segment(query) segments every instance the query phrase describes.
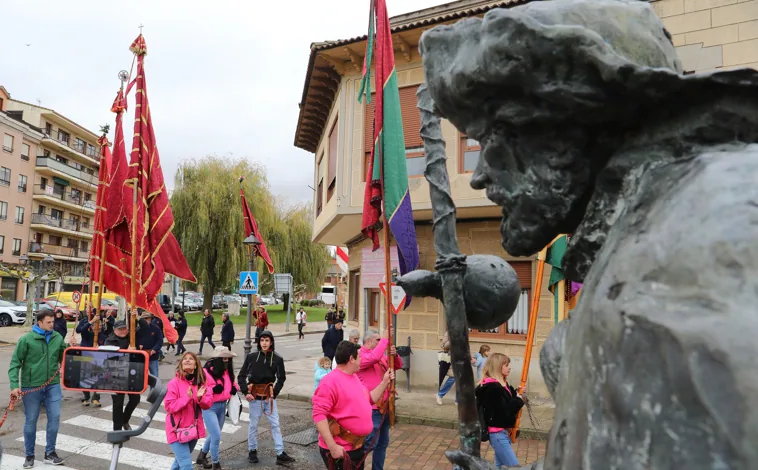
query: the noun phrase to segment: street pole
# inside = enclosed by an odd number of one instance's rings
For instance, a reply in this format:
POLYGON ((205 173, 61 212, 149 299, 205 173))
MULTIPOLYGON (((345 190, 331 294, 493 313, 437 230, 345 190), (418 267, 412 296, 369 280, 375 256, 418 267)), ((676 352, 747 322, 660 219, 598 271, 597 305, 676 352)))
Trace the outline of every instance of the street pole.
MULTIPOLYGON (((252 348, 251 336, 252 312, 252 294, 248 294, 246 326, 246 330, 244 348, 245 358, 251 352, 252 348)), ((254 255, 250 254, 248 262, 248 271, 253 272, 253 259, 254 255)))
POLYGON ((288 280, 288 307, 286 319, 286 327, 285 331, 289 333, 290 325, 290 318, 292 302, 292 279, 291 274, 288 280))

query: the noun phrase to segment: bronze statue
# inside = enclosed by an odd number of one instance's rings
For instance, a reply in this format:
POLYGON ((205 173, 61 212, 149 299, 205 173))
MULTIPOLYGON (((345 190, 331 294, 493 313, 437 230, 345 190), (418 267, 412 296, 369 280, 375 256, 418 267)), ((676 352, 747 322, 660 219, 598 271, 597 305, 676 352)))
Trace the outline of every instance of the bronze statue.
POLYGON ((469 355, 465 322, 484 323, 498 321, 486 307, 469 307, 469 296, 480 295, 492 278, 509 279, 507 267, 494 267, 470 284, 465 257, 458 255, 454 229, 445 229, 455 212, 438 161, 444 161, 444 143, 439 132, 439 117, 445 117, 483 147, 471 184, 503 208, 502 240, 505 251, 518 256, 535 254, 560 233, 573 233, 563 268, 570 279, 584 282, 582 296, 570 319, 555 327, 542 350, 541 369, 557 406, 545 458, 528 468, 551 470, 606 469, 704 470, 757 468, 758 460, 758 143, 758 72, 749 69, 684 75, 669 35, 647 2, 624 0, 555 0, 490 11, 483 16, 425 31, 420 43, 427 85, 418 91, 435 219, 435 239, 440 273, 413 272, 398 281, 413 295, 427 294, 445 299, 456 379, 461 387, 462 450, 448 453, 450 460, 466 469, 495 468, 480 458, 470 367, 463 367, 469 355))

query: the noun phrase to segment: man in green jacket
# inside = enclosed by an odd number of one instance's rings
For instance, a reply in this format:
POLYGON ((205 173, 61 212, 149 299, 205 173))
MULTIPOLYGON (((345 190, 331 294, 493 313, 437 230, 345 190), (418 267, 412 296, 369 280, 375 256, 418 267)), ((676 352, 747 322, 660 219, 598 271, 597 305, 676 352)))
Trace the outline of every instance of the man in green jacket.
POLYGON ((60 465, 64 462, 56 453, 56 443, 59 426, 62 398, 59 370, 64 351, 67 347, 62 336, 54 330, 54 316, 52 311, 44 310, 37 314, 37 323, 30 332, 20 338, 14 351, 8 371, 12 398, 17 398, 21 395, 25 414, 24 439, 26 459, 23 465, 24 468, 34 467, 37 424, 41 406, 45 407, 47 418, 46 443, 44 463, 60 465))

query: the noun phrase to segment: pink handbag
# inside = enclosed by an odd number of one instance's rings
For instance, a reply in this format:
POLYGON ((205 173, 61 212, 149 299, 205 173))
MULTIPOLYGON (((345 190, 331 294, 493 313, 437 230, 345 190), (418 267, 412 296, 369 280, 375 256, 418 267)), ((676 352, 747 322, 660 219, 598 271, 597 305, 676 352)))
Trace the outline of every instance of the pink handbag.
MULTIPOLYGON (((195 413, 193 422, 190 426, 184 427, 179 426, 175 423, 173 415, 170 416, 172 427, 177 439, 181 443, 188 443, 199 439, 199 432, 196 424, 199 414, 198 408, 197 404, 193 402, 195 413)), ((178 424, 181 425, 181 419, 178 424)))

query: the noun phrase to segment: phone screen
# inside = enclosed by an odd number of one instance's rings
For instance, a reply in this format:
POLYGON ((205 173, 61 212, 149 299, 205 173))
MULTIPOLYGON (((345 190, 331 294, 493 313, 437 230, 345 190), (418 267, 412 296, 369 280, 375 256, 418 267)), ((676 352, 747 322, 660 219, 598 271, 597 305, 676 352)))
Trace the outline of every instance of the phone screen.
POLYGON ((127 393, 143 393, 147 387, 148 355, 143 351, 121 350, 99 350, 95 348, 67 348, 64 353, 63 387, 70 390, 93 391, 127 393))

